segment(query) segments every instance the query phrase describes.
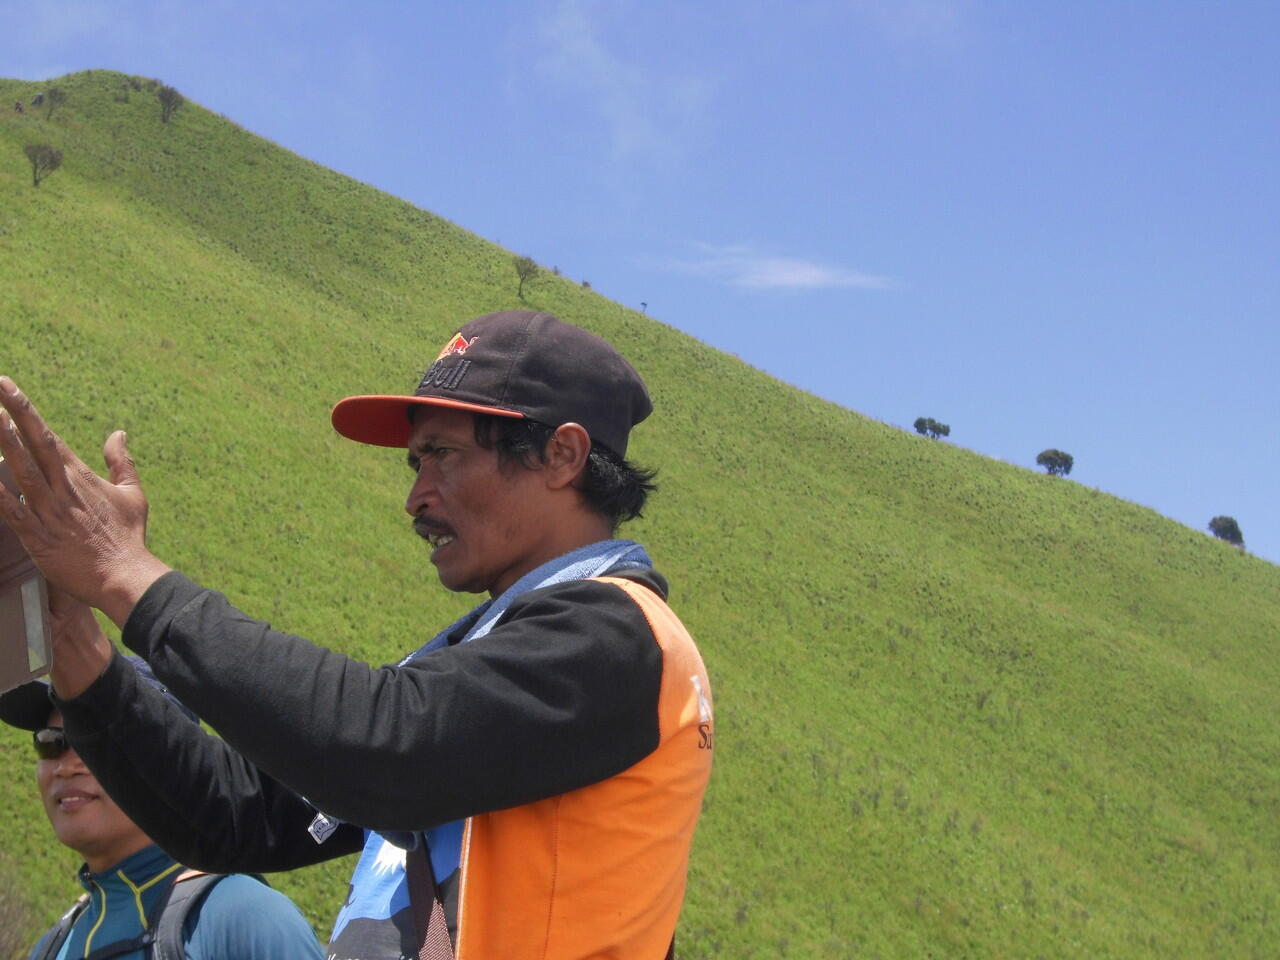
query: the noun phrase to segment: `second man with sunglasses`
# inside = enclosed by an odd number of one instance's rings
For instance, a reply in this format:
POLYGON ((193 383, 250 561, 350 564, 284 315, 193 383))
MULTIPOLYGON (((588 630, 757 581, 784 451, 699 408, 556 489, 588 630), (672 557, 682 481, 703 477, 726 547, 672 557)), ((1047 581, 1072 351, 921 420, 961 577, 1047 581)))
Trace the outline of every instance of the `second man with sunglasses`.
MULTIPOLYGON (((93 957, 97 960, 139 960, 152 956, 152 943, 168 910, 179 910, 188 894, 194 899, 175 935, 185 956, 207 960, 317 960, 323 955, 311 928, 290 900, 253 876, 233 875, 213 880, 186 869, 157 846, 112 800, 67 741, 58 711, 51 703, 46 682, 34 681, 0 695, 0 721, 32 732, 36 756, 36 781, 47 816, 59 841, 85 858, 77 877, 84 895, 38 942, 29 960, 93 957)), ((195 718, 157 681, 141 658, 130 658, 140 678, 157 688, 193 724, 195 718)))

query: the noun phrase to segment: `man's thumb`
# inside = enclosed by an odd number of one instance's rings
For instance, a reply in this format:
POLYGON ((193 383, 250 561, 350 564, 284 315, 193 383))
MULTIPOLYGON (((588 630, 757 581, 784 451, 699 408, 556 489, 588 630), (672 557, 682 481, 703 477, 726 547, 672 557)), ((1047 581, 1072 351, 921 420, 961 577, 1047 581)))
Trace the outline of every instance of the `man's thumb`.
POLYGON ((109 436, 104 446, 104 457, 109 470, 109 481, 116 485, 140 486, 140 482, 135 464, 127 449, 127 434, 119 429, 109 436))

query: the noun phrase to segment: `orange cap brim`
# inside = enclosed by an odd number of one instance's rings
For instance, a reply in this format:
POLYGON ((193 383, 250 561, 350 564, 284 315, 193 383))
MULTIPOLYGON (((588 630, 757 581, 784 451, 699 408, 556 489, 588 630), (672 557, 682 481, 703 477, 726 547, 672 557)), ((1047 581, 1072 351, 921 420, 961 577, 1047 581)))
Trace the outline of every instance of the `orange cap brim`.
POLYGON ((331 412, 331 424, 339 434, 361 443, 389 447, 407 448, 413 427, 407 411, 414 406, 440 407, 512 418, 524 418, 524 414, 515 410, 434 397, 370 395, 347 397, 336 404, 331 412))

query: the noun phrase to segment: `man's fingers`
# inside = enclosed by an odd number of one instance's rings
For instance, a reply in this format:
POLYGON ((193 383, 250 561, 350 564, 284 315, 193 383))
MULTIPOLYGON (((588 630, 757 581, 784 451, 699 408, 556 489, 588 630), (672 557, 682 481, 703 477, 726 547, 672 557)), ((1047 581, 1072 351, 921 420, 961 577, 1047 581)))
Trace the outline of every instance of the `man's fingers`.
POLYGON ((25 522, 29 515, 27 509, 20 501, 16 492, 12 492, 0 482, 0 520, 6 524, 15 527, 25 522))
POLYGON ((123 431, 115 431, 108 438, 104 446, 104 458, 108 467, 110 482, 115 485, 141 486, 136 465, 127 448, 127 434, 123 431))
MULTIPOLYGON (((28 462, 33 462, 47 485, 52 488, 60 489, 65 485, 64 462, 64 452, 68 452, 57 436, 47 426, 32 403, 10 378, 0 375, 0 403, 12 419, 28 455, 28 462)), ((15 464, 15 472, 23 489, 23 493, 29 498, 38 491, 28 490, 26 486, 27 478, 31 472, 20 473, 15 464)))
POLYGON ((23 443, 8 413, 0 409, 0 453, 12 474, 16 488, 13 492, 14 500, 20 493, 28 502, 28 507, 43 501, 48 492, 48 485, 42 472, 23 443))
POLYGON ((116 485, 109 482, 85 465, 46 425, 10 379, 0 376, 0 452, 11 459, 17 486, 27 503, 19 505, 13 490, 0 501, 0 508, 49 582, 63 587, 75 597, 106 612, 122 625, 143 591, 168 569, 145 549, 147 505, 122 436, 112 437, 105 449, 116 485))

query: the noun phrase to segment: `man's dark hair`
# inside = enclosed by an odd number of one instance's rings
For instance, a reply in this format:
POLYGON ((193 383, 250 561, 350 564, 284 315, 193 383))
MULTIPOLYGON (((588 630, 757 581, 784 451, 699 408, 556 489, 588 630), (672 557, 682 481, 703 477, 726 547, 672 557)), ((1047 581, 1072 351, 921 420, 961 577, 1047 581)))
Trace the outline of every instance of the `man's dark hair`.
MULTIPOLYGON (((656 472, 636 466, 602 445, 593 442, 584 471, 577 487, 589 508, 609 518, 614 530, 623 522, 640 517, 649 493, 656 489, 656 472)), ((546 461, 546 447, 556 428, 533 420, 475 414, 475 439, 481 447, 497 450, 500 466, 516 463, 531 468, 546 461)))

